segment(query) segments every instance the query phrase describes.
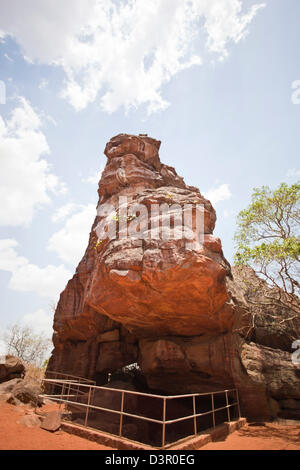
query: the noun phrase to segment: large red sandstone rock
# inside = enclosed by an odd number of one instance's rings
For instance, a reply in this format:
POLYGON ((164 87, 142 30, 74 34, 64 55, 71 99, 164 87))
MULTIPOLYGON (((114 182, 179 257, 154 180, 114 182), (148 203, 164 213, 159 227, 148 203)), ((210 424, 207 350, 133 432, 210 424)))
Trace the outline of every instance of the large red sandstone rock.
POLYGON ((178 177, 174 169, 160 163, 158 153, 160 142, 146 137, 121 135, 114 138, 107 144, 105 152, 109 159, 99 185, 99 211, 104 204, 116 205, 121 195, 131 198, 128 208, 128 215, 135 204, 141 204, 149 209, 152 204, 200 204, 204 206, 204 229, 205 233, 203 246, 198 251, 186 249, 187 239, 154 239, 150 237, 148 223, 144 228, 145 239, 127 239, 105 240, 94 250, 98 237, 96 228, 101 217, 96 218, 86 253, 77 270, 76 274, 61 297, 55 318, 54 329, 70 339, 85 339, 91 336, 92 332, 105 331, 107 327, 98 324, 111 320, 122 324, 130 331, 139 336, 147 336, 158 333, 162 334, 192 335, 210 332, 224 332, 231 328, 233 320, 233 309, 226 288, 225 278, 229 271, 228 264, 223 256, 220 240, 212 235, 216 218, 214 210, 209 201, 202 197, 198 189, 185 185, 182 178, 178 177))
MULTIPOLYGON (((149 137, 121 134, 111 139, 104 150, 108 160, 99 184, 98 215, 95 219, 86 251, 73 276, 62 293, 55 314, 53 339, 55 348, 49 364, 50 369, 96 379, 100 384, 105 383, 108 373, 134 362, 139 362, 150 388, 170 393, 203 392, 235 387, 239 390, 243 413, 250 417, 268 418, 277 413, 278 401, 290 398, 299 399, 293 388, 300 389, 299 369, 289 361, 287 350, 289 333, 300 336, 298 326, 286 334, 286 326, 278 328, 272 323, 273 311, 265 319, 262 310, 258 316, 247 301, 245 283, 239 271, 235 270, 233 279, 230 267, 223 255, 220 240, 213 235, 216 215, 211 203, 203 197, 197 188, 187 186, 173 168, 161 163, 158 154, 160 142, 149 137), (202 205, 204 210, 203 243, 195 249, 184 236, 168 240, 148 236, 150 228, 144 214, 137 214, 143 238, 115 239, 99 239, 99 225, 104 221, 102 209, 108 205, 116 206, 121 196, 129 198, 128 211, 125 222, 121 211, 107 214, 120 229, 135 223, 134 204, 139 203, 150 209, 153 204, 202 205), (253 316, 260 318, 257 324, 253 323, 253 316)), ((246 278, 253 274, 246 270, 246 278)))

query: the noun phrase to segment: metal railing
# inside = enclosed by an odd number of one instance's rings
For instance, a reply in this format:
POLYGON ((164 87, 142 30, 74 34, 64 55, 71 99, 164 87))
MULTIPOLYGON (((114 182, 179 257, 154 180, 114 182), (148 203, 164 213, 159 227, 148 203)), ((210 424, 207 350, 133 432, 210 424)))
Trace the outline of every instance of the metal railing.
MULTIPOLYGON (((175 395, 167 396, 133 391, 93 385, 67 379, 51 379, 45 378, 42 382, 56 385, 55 388, 60 387, 60 393, 43 394, 41 396, 60 403, 60 409, 62 404, 65 404, 66 408, 75 410, 81 407, 86 410, 82 417, 83 425, 97 429, 97 425, 89 424, 89 415, 91 410, 95 413, 110 413, 115 416, 119 415, 119 420, 118 431, 110 433, 123 437, 124 418, 139 420, 161 426, 161 443, 158 447, 163 448, 179 439, 170 440, 166 443, 166 431, 168 427, 176 423, 182 423, 188 420, 193 421, 193 433, 188 433, 185 437, 189 435, 196 435, 203 430, 198 429, 197 419, 211 415, 212 419, 211 425, 207 425, 205 429, 216 428, 216 414, 223 410, 227 410, 226 417, 222 422, 228 421, 228 422, 241 418, 238 392, 236 389, 224 390, 205 393, 195 393, 180 395, 175 395), (162 415, 161 419, 136 414, 125 411, 126 396, 132 396, 157 399, 162 401, 162 415), (168 403, 172 400, 192 398, 192 413, 187 415, 171 419, 167 419, 168 411, 168 403), (115 409, 93 404, 95 393, 99 395, 100 391, 103 395, 105 391, 120 395, 120 409, 115 409), (211 406, 210 411, 197 412, 197 402, 205 397, 211 397, 209 401, 211 406), (222 394, 225 395, 225 406, 216 406, 216 398, 222 394), (236 407, 235 412, 235 418, 230 412, 233 407, 236 407), (232 401, 232 395, 236 395, 234 401, 229 402, 229 394, 232 401)), ((139 437, 132 440, 144 442, 144 439, 139 437)))
POLYGON ((66 373, 63 373, 55 371, 47 370, 45 374, 45 378, 49 380, 49 376, 53 379, 71 380, 74 379, 73 382, 76 381, 74 382, 86 383, 96 385, 96 381, 89 379, 81 377, 66 373))
MULTIPOLYGON (((46 390, 49 391, 49 395, 57 395, 57 390, 61 383, 64 389, 66 384, 77 383, 78 385, 77 395, 80 394, 79 387, 80 384, 87 384, 96 385, 96 381, 66 373, 63 373, 55 371, 47 370, 44 379, 42 380, 42 384, 48 383, 48 387, 42 387, 46 390)), ((69 387, 68 393, 66 396, 70 396, 70 384, 69 387)))

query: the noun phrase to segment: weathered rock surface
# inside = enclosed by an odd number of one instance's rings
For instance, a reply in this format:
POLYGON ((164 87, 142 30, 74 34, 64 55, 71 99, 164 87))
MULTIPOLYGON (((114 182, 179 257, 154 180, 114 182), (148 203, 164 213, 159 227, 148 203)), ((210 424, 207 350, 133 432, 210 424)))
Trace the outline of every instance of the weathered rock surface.
MULTIPOLYGON (((62 295, 57 310, 54 329, 60 332, 60 339, 64 336, 69 339, 85 340, 100 328, 105 332, 113 327, 113 321, 120 323, 136 335, 150 336, 158 331, 162 334, 191 335, 217 331, 221 332, 229 329, 233 321, 233 310, 226 288, 225 278, 230 269, 223 256, 220 240, 212 235, 216 218, 215 212, 209 201, 202 197, 198 189, 187 186, 177 175, 174 169, 161 164, 158 157, 159 142, 149 138, 121 135, 111 140, 105 150, 108 160, 99 185, 99 207, 106 205, 116 206, 120 197, 130 198, 126 215, 120 209, 116 216, 119 226, 122 218, 134 217, 134 204, 140 204, 147 208, 160 204, 176 204, 182 207, 186 204, 204 204, 204 244, 199 251, 186 250, 187 239, 152 239, 147 222, 142 230, 144 239, 132 238, 106 240, 94 251, 97 236, 95 228, 102 217, 96 217, 86 254, 78 267, 75 275, 62 295), (123 180, 118 175, 119 170, 125 175, 123 180), (64 332, 59 325, 63 320, 64 332)), ((140 217, 139 224, 143 225, 144 219, 140 217)), ((137 222, 132 219, 131 226, 137 222)))
POLYGON ((139 349, 140 353, 139 362, 143 371, 147 377, 149 386, 154 389, 163 390, 170 394, 194 392, 197 388, 203 392, 210 392, 226 388, 230 390, 234 386, 231 373, 230 358, 228 355, 228 337, 225 335, 213 336, 202 335, 204 336, 184 337, 169 337, 162 339, 142 339, 139 343, 139 349))
MULTIPOLYGON (((294 311, 287 307, 288 302, 278 302, 276 292, 267 285, 266 282, 256 276, 255 272, 250 268, 234 266, 232 269, 234 280, 235 289, 237 289, 242 293, 251 317, 248 323, 248 329, 245 333, 248 339, 255 343, 275 349, 291 352, 291 345, 294 340, 300 339, 300 316, 294 311)), ((297 301, 297 297, 295 297, 295 304, 297 301)))
MULTIPOLYGON (((133 136, 122 134, 111 139, 104 150, 108 160, 99 184, 98 214, 93 224, 87 249, 73 276, 62 293, 55 314, 53 339, 55 348, 49 363, 49 369, 96 379, 99 384, 105 383, 108 373, 134 362, 138 362, 150 388, 168 393, 202 392, 234 388, 239 389, 242 411, 246 416, 266 419, 278 414, 282 408, 282 400, 291 399, 298 400, 300 387, 299 367, 291 362, 291 337, 300 338, 300 321, 288 322, 288 311, 272 306, 267 308, 254 306, 260 292, 260 281, 251 270, 231 269, 223 254, 220 240, 213 235, 216 215, 211 203, 203 197, 197 188, 186 185, 173 168, 161 163, 158 154, 160 142, 145 136, 133 136), (186 204, 203 206, 203 243, 196 248, 191 244, 190 233, 182 233, 176 226, 173 238, 167 240, 160 234, 151 232, 152 226, 147 218, 151 208, 160 204, 185 208, 186 204), (131 230, 129 238, 99 239, 99 228, 107 223, 114 223, 118 233, 131 230), (248 283, 254 280, 258 285, 249 298, 248 283), (129 198, 126 212, 123 198, 118 211, 113 212, 121 197, 129 198), (146 211, 136 211, 136 204, 142 204, 146 211), (134 235, 134 229, 140 231, 139 237, 134 235)), ((151 221, 164 223, 169 214, 154 212, 151 221)))
POLYGON ((49 412, 47 412, 45 417, 44 417, 40 426, 43 429, 52 432, 58 431, 61 425, 61 412, 59 411, 54 410, 49 412))
POLYGON ((22 379, 18 378, 14 379, 12 379, 8 381, 1 384, 0 385, 0 394, 13 392, 12 391, 16 385, 22 382, 22 379))
POLYGON ((25 367, 22 361, 17 357, 11 355, 7 355, 5 356, 1 356, 0 367, 0 383, 11 380, 11 379, 20 378, 24 377, 25 373, 25 367))
POLYGON ((7 402, 15 405, 28 404, 32 406, 41 406, 43 402, 39 395, 41 391, 40 381, 36 380, 32 378, 15 378, 8 381, 4 382, 0 384, 0 401, 7 401, 7 402))
POLYGON ((40 392, 41 394, 40 385, 38 382, 31 380, 24 379, 24 380, 15 385, 12 391, 13 398, 23 403, 28 403, 34 405, 40 406, 42 404, 42 400, 39 397, 40 392))
POLYGON ((16 405, 25 404, 29 404, 33 406, 41 406, 43 402, 39 395, 41 393, 40 382, 33 379, 27 378, 29 379, 13 379, 4 383, 0 384, 0 399, 1 401, 5 400, 9 403, 16 405))

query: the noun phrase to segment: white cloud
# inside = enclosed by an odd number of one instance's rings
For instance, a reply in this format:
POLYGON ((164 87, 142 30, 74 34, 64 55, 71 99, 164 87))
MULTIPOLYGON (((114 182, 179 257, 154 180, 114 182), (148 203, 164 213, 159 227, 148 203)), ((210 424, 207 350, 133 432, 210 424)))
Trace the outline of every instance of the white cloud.
POLYGON ((228 219, 229 217, 232 218, 236 216, 236 212, 232 209, 224 209, 223 214, 222 212, 221 217, 223 217, 223 219, 228 219))
POLYGON ((28 0, 24 3, 17 0, 0 3, 0 20, 1 36, 10 35, 18 41, 27 60, 59 66, 63 68, 66 76, 65 85, 62 94, 76 110, 82 110, 99 96, 102 109, 111 113, 123 105, 126 110, 146 104, 149 113, 164 109, 170 104, 162 98, 161 89, 173 76, 185 69, 203 63, 197 52, 200 38, 204 38, 204 47, 218 58, 226 57, 230 44, 239 42, 247 33, 247 28, 259 9, 263 7, 264 3, 254 4, 244 12, 245 0, 130 0, 122 2, 113 0, 52 0, 28 0))
POLYGON ((5 122, 0 115, 0 159, 1 163, 0 182, 0 196, 1 202, 0 225, 9 225, 14 226, 30 224, 36 209, 50 202, 49 193, 65 192, 65 187, 56 175, 52 173, 49 163, 42 157, 50 153, 46 138, 40 129, 41 125, 41 120, 27 100, 21 97, 19 106, 14 109, 10 118, 5 122))
POLYGON ((4 56, 8 61, 13 62, 15 61, 6 53, 5 52, 4 56))
POLYGON ((38 84, 39 89, 44 89, 48 87, 49 83, 47 79, 42 79, 39 84, 39 86, 38 84))
POLYGON ((293 169, 289 169, 286 174, 287 177, 290 178, 296 177, 300 177, 300 170, 296 170, 294 167, 293 169))
MULTIPOLYGON (((1 361, 1 356, 5 355, 7 351, 7 349, 6 345, 4 341, 0 339, 0 363, 1 361)), ((0 334, 1 336, 4 332, 4 329, 0 330, 0 334)))
MULTIPOLYGON (((48 249, 57 253, 58 255, 63 261, 76 266, 83 255, 88 242, 88 238, 92 224, 96 215, 96 209, 94 204, 90 204, 85 206, 78 206, 77 212, 68 218, 63 228, 52 235, 48 244, 48 249)), ((63 208, 60 209, 64 212, 63 208)))
POLYGON ((228 184, 223 184, 219 186, 214 188, 209 189, 208 191, 204 193, 204 197, 211 201, 212 204, 215 204, 221 201, 230 199, 232 195, 228 184))
MULTIPOLYGON (((3 340, 0 340, 0 356, 5 355, 7 350, 6 345, 3 340)), ((0 359, 1 361, 1 356, 0 359)))
POLYGON ((197 4, 205 5, 205 23, 204 27, 207 32, 207 42, 208 48, 211 52, 215 52, 219 54, 221 59, 228 55, 227 44, 230 40, 237 43, 247 35, 247 27, 255 16, 258 10, 265 7, 266 3, 254 4, 246 13, 242 13, 242 9, 244 2, 240 0, 204 0, 196 0, 197 4))
POLYGON ((32 328, 36 333, 44 333, 51 338, 53 331, 52 327, 53 323, 53 315, 47 313, 42 309, 38 309, 37 311, 24 315, 21 320, 21 323, 32 328))
POLYGON ((67 216, 71 214, 73 212, 78 208, 78 205, 73 203, 67 203, 56 210, 52 217, 52 221, 55 222, 59 222, 65 220, 67 216))
POLYGON ((95 185, 100 181, 102 173, 104 169, 104 165, 103 168, 99 170, 97 170, 94 174, 89 176, 90 177, 84 178, 82 180, 83 182, 95 185))
POLYGON ((57 266, 49 265, 43 268, 33 264, 29 263, 28 259, 17 254, 16 249, 18 242, 13 239, 2 239, 0 242, 0 270, 11 272, 11 277, 9 281, 9 287, 14 290, 21 292, 33 292, 43 297, 49 298, 53 301, 57 300, 59 295, 72 275, 63 265, 57 266))

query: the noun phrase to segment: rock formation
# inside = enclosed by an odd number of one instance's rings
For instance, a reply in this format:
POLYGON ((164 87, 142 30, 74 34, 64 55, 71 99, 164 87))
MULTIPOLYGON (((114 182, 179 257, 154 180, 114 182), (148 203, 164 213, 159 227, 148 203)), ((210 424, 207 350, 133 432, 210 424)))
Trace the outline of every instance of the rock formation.
MULTIPOLYGON (((300 368, 291 362, 291 352, 284 328, 277 336, 272 322, 266 320, 264 325, 253 324, 253 312, 245 295, 245 284, 239 270, 232 271, 223 254, 220 240, 213 235, 216 214, 210 202, 203 197, 197 188, 186 185, 173 168, 161 163, 159 157, 160 142, 145 135, 136 136, 121 134, 109 140, 104 152, 108 160, 99 183, 99 202, 87 249, 73 276, 62 293, 55 313, 53 342, 55 346, 48 369, 96 379, 98 385, 106 382, 107 374, 136 361, 140 366, 150 389, 171 393, 202 392, 234 388, 239 389, 243 413, 250 417, 268 418, 281 412, 280 403, 291 398, 298 406, 300 398, 300 368), (199 232, 191 230, 197 222, 194 208, 191 213, 191 229, 183 232, 176 223, 176 211, 181 210, 182 221, 188 207, 202 207, 202 239, 199 245, 199 232), (172 238, 163 236, 163 230, 171 215, 172 238), (106 236, 113 227, 116 238, 106 236), (272 340, 268 335, 268 327, 272 323, 272 340), (131 236, 120 236, 127 231, 131 236)), ((300 339, 300 329, 297 323, 292 333, 300 339)))
POLYGON ((0 384, 7 381, 18 378, 23 378, 25 374, 25 368, 24 364, 18 357, 11 355, 7 355, 3 356, 0 356, 0 370, 0 384))

